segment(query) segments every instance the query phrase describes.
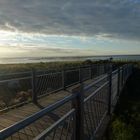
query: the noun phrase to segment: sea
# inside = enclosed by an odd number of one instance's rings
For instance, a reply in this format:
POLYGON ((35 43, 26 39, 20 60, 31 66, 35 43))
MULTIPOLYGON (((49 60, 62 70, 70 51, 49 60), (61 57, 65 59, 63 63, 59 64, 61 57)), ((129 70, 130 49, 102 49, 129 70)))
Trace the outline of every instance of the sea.
POLYGON ((68 61, 81 61, 90 60, 95 61, 102 60, 106 60, 110 58, 113 58, 113 60, 128 61, 140 61, 140 55, 109 55, 105 56, 86 56, 70 57, 22 57, 6 58, 0 58, 0 64, 11 64, 26 63, 32 63, 47 62, 53 62, 68 61))

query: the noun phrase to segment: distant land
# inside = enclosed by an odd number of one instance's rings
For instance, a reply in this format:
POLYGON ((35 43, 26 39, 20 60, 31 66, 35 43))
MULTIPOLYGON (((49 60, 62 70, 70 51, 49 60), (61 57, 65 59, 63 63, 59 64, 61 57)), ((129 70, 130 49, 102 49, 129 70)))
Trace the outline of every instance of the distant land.
POLYGON ((46 62, 50 62, 65 61, 82 61, 90 59, 90 60, 94 61, 101 60, 105 60, 110 58, 111 56, 113 59, 114 60, 131 61, 140 61, 140 55, 106 55, 102 56, 78 56, 70 57, 72 56, 66 57, 17 57, 7 58, 9 57, 5 58, 0 58, 0 64, 11 64, 26 63, 31 63, 46 62))

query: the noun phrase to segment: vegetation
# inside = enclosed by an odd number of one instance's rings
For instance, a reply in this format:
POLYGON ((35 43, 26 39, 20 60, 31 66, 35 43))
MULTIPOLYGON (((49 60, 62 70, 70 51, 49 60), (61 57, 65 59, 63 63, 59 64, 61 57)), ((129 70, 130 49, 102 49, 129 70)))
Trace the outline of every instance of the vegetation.
POLYGON ((140 66, 137 62, 133 75, 128 80, 124 89, 122 92, 121 96, 115 111, 108 129, 106 135, 106 139, 109 140, 139 140, 140 138, 140 84, 139 86, 140 80, 140 70, 139 66, 140 66))
POLYGON ((120 119, 119 120, 116 116, 116 119, 112 122, 111 126, 112 132, 111 139, 116 140, 133 140, 134 127, 131 125, 130 124, 128 125, 120 119))
MULTIPOLYGON (((63 62, 65 61, 61 62, 46 62, 34 63, 18 64, 0 64, 0 74, 4 74, 16 72, 22 72, 29 71, 33 68, 38 69, 36 70, 51 69, 61 69, 66 68, 79 66, 86 65, 95 64, 99 64, 108 63, 108 60, 104 60, 96 61, 87 60, 85 61, 69 61, 63 62)), ((132 62, 124 61, 113 61, 112 63, 116 65, 117 63, 117 65, 121 65, 125 63, 130 63, 132 62)), ((140 62, 139 63, 140 65, 140 62)))
POLYGON ((74 62, 48 62, 44 63, 46 62, 35 63, 19 64, 1 64, 0 67, 0 74, 4 74, 8 72, 8 73, 13 72, 20 72, 29 71, 33 68, 41 70, 44 69, 57 69, 67 67, 80 65, 83 63, 79 61, 74 61, 76 62, 72 61, 74 62))

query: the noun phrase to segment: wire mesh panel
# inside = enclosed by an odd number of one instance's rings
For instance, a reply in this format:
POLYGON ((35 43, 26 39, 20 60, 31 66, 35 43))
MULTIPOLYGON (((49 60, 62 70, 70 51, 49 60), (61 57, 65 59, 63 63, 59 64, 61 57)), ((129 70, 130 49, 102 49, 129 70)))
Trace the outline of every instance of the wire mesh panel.
POLYGON ((21 72, 15 73, 11 73, 7 74, 9 73, 5 74, 0 74, 0 80, 7 80, 17 78, 26 77, 31 76, 32 72, 31 74, 31 71, 26 71, 28 72, 21 72))
POLYGON ((65 79, 64 80, 66 88, 68 86, 70 86, 79 82, 80 82, 80 72, 78 67, 77 69, 65 70, 64 75, 65 73, 64 77, 65 79))
POLYGON ((117 97, 118 85, 118 73, 116 73, 112 78, 112 87, 111 91, 112 91, 111 97, 112 105, 115 105, 117 97))
POLYGON ((92 83, 87 86, 85 86, 84 90, 86 90, 86 92, 84 92, 84 96, 85 98, 89 96, 90 95, 103 84, 108 81, 108 75, 105 75, 100 78, 96 80, 92 83), (92 87, 92 88, 91 89, 91 87, 92 87))
POLYGON ((94 78, 98 76, 98 72, 97 65, 92 65, 92 77, 94 78))
POLYGON ((38 136, 34 139, 37 140, 43 140, 41 139, 48 140, 74 140, 75 138, 75 122, 76 124, 75 115, 75 111, 73 108, 72 110, 68 112, 68 113, 63 116, 56 122, 50 127, 44 131, 38 136))
POLYGON ((126 82, 126 80, 127 80, 130 73, 130 66, 132 65, 126 65, 124 71, 124 82, 126 82))
POLYGON ((43 74, 38 76, 37 77, 37 85, 36 83, 37 87, 37 92, 38 96, 45 94, 48 94, 52 92, 57 90, 62 89, 63 85, 63 77, 62 72, 56 72, 54 73, 43 74))
POLYGON ((91 68, 92 67, 89 66, 81 68, 81 72, 82 80, 83 81, 87 80, 91 78, 91 68))
POLYGON ((105 73, 104 65, 99 65, 99 75, 101 75, 105 73))
POLYGON ((108 90, 109 86, 108 82, 105 82, 103 85, 90 95, 84 100, 84 129, 85 139, 90 139, 94 137, 94 135, 97 131, 103 120, 106 115, 108 107, 108 90))
POLYGON ((110 64, 104 64, 104 69, 105 73, 108 73, 110 69, 110 64))
POLYGON ((19 76, 21 77, 5 80, 1 80, 0 83, 0 110, 1 110, 10 106, 21 103, 31 100, 32 96, 32 80, 31 76, 23 77, 19 76))
POLYGON ((123 75, 122 67, 120 70, 120 92, 122 89, 123 85, 122 81, 123 75))
POLYGON ((107 63, 106 65, 102 64, 98 65, 100 64, 96 64, 92 66, 92 76, 93 78, 104 74, 108 72, 109 72, 109 66, 107 63))

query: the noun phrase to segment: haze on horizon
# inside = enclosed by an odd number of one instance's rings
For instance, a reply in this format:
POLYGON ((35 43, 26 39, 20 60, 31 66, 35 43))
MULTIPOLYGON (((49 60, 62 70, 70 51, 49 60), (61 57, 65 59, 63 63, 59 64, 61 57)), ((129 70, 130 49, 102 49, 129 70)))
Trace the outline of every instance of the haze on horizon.
POLYGON ((73 0, 8 0, 0 0, 0 57, 40 57, 63 56, 80 56, 103 55, 110 55, 133 54, 140 54, 140 0, 73 0))

